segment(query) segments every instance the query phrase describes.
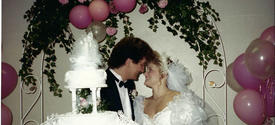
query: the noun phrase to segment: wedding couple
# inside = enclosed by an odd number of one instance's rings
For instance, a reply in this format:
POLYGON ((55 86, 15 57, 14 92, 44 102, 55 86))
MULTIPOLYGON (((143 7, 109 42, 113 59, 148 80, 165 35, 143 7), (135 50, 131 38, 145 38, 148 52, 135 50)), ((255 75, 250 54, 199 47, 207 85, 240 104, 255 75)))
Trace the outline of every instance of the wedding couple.
POLYGON ((204 125, 207 117, 205 112, 201 106, 202 104, 201 100, 188 89, 186 85, 192 81, 191 75, 183 65, 177 62, 175 62, 153 50, 146 42, 138 38, 132 37, 124 37, 119 43, 115 45, 108 62, 109 68, 106 70, 107 76, 106 82, 109 87, 101 89, 101 99, 106 101, 108 104, 107 110, 116 111, 121 110, 127 116, 131 118, 141 125, 204 125), (147 98, 138 95, 135 99, 131 96, 135 88, 134 81, 138 80, 140 74, 144 73, 146 79, 144 83, 146 86, 152 89, 152 96, 147 98))

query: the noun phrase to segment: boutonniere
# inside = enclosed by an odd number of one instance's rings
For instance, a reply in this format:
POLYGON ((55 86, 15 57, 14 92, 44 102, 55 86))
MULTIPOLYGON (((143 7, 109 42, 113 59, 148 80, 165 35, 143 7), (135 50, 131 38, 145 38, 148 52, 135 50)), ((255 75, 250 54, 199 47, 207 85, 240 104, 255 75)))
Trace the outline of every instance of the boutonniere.
POLYGON ((132 89, 134 90, 130 90, 129 95, 129 96, 133 101, 137 95, 138 97, 138 91, 137 93, 136 89, 132 89))

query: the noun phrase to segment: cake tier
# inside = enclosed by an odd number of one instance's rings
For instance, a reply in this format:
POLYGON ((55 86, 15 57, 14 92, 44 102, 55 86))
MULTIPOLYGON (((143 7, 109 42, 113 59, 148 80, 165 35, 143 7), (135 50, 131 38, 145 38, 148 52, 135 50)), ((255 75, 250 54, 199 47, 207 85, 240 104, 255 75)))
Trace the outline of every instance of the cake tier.
POLYGON ((98 69, 88 68, 84 70, 78 70, 68 71, 65 76, 65 82, 67 82, 67 88, 90 88, 103 87, 107 87, 106 80, 106 72, 102 69, 98 69))
POLYGON ((105 111, 107 112, 92 114, 77 114, 69 113, 58 115, 53 115, 46 119, 48 120, 40 125, 138 125, 137 123, 128 118, 123 115, 120 115, 120 118, 117 112, 105 111))

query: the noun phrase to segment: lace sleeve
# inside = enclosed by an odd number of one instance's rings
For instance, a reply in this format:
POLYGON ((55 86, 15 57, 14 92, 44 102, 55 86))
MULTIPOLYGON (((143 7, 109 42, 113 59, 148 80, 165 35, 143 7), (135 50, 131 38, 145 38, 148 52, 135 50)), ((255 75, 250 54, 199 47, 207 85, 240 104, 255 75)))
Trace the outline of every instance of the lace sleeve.
POLYGON ((181 95, 175 97, 174 101, 170 104, 168 105, 172 112, 170 118, 171 116, 171 125, 205 125, 206 123, 207 116, 205 112, 201 106, 201 100, 195 95, 191 92, 186 92, 182 94, 179 94, 181 95))
POLYGON ((134 107, 135 121, 140 124, 144 123, 143 122, 143 117, 142 117, 144 113, 143 111, 144 109, 144 103, 143 105, 144 101, 144 98, 146 97, 141 96, 137 96, 134 101, 134 107))

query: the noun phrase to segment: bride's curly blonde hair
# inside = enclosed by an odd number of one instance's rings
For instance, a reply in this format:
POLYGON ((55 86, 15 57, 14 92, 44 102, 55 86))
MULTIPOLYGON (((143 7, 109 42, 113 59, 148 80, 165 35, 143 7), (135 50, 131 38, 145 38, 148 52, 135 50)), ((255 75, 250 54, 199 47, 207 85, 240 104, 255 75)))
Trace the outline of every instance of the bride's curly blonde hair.
POLYGON ((168 88, 170 88, 170 89, 182 92, 187 90, 187 85, 191 83, 193 80, 191 74, 186 67, 177 60, 174 60, 170 57, 166 55, 168 54, 163 53, 160 55, 157 51, 153 51, 154 57, 150 62, 160 67, 160 72, 168 75, 167 84, 168 88))
POLYGON ((158 66, 159 66, 161 74, 162 73, 166 73, 167 75, 168 71, 168 59, 166 55, 167 54, 165 54, 161 56, 158 52, 154 50, 153 52, 154 58, 149 62, 154 64, 158 66))

